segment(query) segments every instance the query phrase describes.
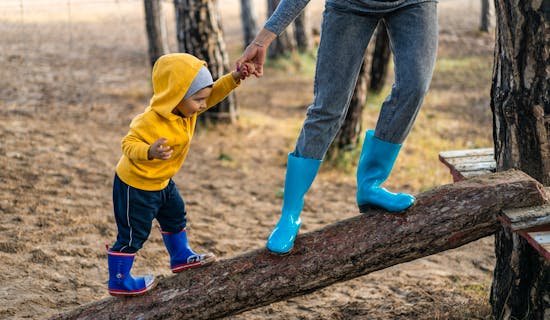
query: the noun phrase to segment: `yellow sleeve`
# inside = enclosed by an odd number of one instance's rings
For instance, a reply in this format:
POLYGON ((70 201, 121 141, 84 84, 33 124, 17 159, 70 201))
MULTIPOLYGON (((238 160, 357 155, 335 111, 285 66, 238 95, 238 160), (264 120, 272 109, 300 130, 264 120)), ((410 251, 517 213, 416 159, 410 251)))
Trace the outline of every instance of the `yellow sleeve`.
POLYGON ((213 89, 211 94, 206 103, 208 107, 199 113, 201 113, 207 110, 220 102, 236 88, 240 85, 240 79, 237 83, 233 77, 231 73, 230 73, 223 76, 214 82, 212 87, 213 89))
POLYGON ((144 124, 143 118, 139 119, 134 119, 130 125, 130 129, 127 135, 123 138, 121 143, 122 149, 123 154, 128 158, 132 160, 148 160, 148 150, 150 146, 146 141, 142 133, 146 134, 147 130, 146 129, 148 126, 144 124))

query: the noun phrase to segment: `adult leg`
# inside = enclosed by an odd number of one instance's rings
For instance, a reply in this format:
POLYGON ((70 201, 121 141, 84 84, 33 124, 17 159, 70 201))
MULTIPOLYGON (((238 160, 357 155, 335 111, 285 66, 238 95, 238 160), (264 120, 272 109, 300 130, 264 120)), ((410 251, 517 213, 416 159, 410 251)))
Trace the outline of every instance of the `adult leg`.
POLYGON ((401 211, 411 206, 414 202, 414 197, 407 194, 390 192, 380 186, 389 176, 404 140, 410 131, 429 85, 433 71, 437 49, 437 6, 433 1, 409 6, 388 14, 385 18, 391 46, 394 55, 395 73, 395 81, 391 93, 383 103, 375 132, 370 131, 366 133, 357 171, 357 202, 361 212, 365 212, 370 206, 381 207, 390 211, 401 211))
POLYGON ((322 160, 345 118, 350 101, 353 95, 359 72, 365 55, 365 51, 380 18, 376 15, 357 14, 341 9, 334 8, 329 4, 325 10, 322 28, 321 38, 316 65, 316 73, 314 83, 314 102, 308 109, 306 118, 297 141, 294 156, 322 160))
POLYGON ((303 207, 304 197, 313 182, 323 158, 330 144, 334 138, 344 119, 352 95, 368 42, 376 26, 378 18, 359 15, 327 5, 324 14, 320 45, 318 51, 314 89, 314 104, 308 108, 307 117, 303 125, 294 153, 288 155, 288 160, 281 217, 267 241, 267 247, 270 251, 281 254, 287 253, 292 249, 295 238, 301 224, 300 215, 303 207))
POLYGON ((382 105, 379 118, 377 123, 375 136, 381 140, 401 145, 411 130, 417 115, 430 84, 437 54, 438 40, 437 2, 425 2, 409 6, 390 14, 385 18, 395 65, 395 81, 391 92, 382 105))

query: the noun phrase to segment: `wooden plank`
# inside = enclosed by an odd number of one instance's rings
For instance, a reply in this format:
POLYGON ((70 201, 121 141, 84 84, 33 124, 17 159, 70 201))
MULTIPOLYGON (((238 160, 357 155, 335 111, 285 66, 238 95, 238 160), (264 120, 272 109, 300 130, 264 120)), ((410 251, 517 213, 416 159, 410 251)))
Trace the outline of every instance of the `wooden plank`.
POLYGON ((491 161, 486 161, 480 162, 482 161, 462 162, 456 162, 455 167, 458 171, 462 172, 473 171, 494 171, 496 167, 495 161, 491 161))
POLYGON ((482 156, 462 157, 457 157, 453 158, 443 157, 449 163, 453 165, 455 165, 465 163, 485 163, 483 162, 491 163, 495 163, 495 161, 492 155, 488 156, 482 156))
MULTIPOLYGON (((532 207, 505 210, 500 213, 499 219, 513 231, 517 233, 524 238, 544 257, 550 261, 550 204, 532 207)), ((472 178, 481 175, 491 173, 496 171, 496 162, 494 158, 494 148, 483 148, 481 149, 459 150, 440 152, 439 157, 440 161, 446 165, 450 170, 454 182, 472 178)), ((549 188, 544 188, 544 191, 548 198, 550 190, 549 188)))
MULTIPOLYGON (((505 209, 501 211, 499 219, 514 232, 516 232, 521 236, 544 257, 550 261, 550 204, 547 203, 543 205, 521 208, 505 209)), ((546 196, 548 195, 546 187, 545 189, 546 196)))
POLYGON ((542 206, 529 207, 525 208, 509 209, 503 210, 502 215, 504 215, 512 231, 518 231, 536 227, 538 226, 541 227, 545 225, 550 225, 550 203, 542 206))
POLYGON ((524 237, 540 254, 550 261, 550 230, 546 231, 536 232, 520 232, 520 235, 524 237))
POLYGON ((481 148, 479 149, 455 150, 439 152, 439 160, 448 167, 453 178, 454 183, 455 182, 474 177, 483 174, 494 173, 496 170, 496 163, 494 159, 494 148, 481 148))
POLYGON ((492 148, 479 148, 477 149, 453 150, 440 152, 440 156, 447 158, 472 157, 479 156, 493 156, 494 154, 494 149, 492 148))

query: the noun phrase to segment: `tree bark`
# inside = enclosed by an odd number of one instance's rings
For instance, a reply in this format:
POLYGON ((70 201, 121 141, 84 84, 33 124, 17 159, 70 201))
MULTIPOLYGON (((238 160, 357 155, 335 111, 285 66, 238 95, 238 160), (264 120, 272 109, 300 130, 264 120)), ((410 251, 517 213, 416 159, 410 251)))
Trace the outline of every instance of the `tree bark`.
POLYGON ((335 283, 345 281, 378 270, 457 247, 494 233, 498 225, 497 214, 502 208, 534 206, 544 202, 544 191, 538 182, 519 171, 512 170, 507 172, 484 176, 440 187, 418 195, 417 203, 402 214, 392 214, 381 210, 377 210, 342 221, 319 230, 298 236, 292 254, 284 256, 271 255, 264 249, 260 249, 229 259, 220 261, 207 268, 190 270, 173 277, 162 279, 156 288, 145 296, 127 299, 110 298, 86 305, 68 313, 57 315, 53 319, 209 319, 227 316, 282 300, 308 293, 335 283))
POLYGON ((162 5, 160 0, 144 0, 144 4, 146 24, 146 30, 148 38, 148 50, 151 68, 153 66, 157 59, 161 56, 169 52, 168 47, 164 17, 162 13, 162 5))
POLYGON ((495 53, 495 64, 493 78, 491 106, 493 113, 495 152, 498 169, 503 170, 514 168, 522 170, 545 185, 550 185, 550 83, 548 75, 548 66, 550 55, 550 44, 548 40, 550 12, 550 2, 546 0, 542 2, 537 0, 513 1, 498 0, 495 5, 498 19, 495 53))
POLYGON ((244 44, 243 49, 247 47, 254 39, 257 32, 257 20, 254 8, 253 2, 250 0, 241 0, 241 17, 243 29, 244 44))
POLYGON ((498 254, 494 280, 491 295, 491 304, 493 308, 494 319, 548 319, 550 308, 550 262, 542 256, 523 238, 518 234, 513 232, 508 228, 500 227, 496 234, 495 243, 495 250, 498 254))
POLYGON ((381 91, 384 86, 387 75, 388 68, 391 55, 391 51, 389 43, 389 37, 384 23, 380 22, 377 27, 376 32, 374 49, 372 57, 371 72, 369 89, 375 92, 381 91))
MULTIPOLYGON (((215 0, 174 0, 176 15, 176 26, 179 51, 192 54, 208 63, 208 67, 214 79, 221 77, 229 71, 228 55, 227 55, 223 38, 221 23, 219 19, 217 4, 215 0)), ((228 97, 218 104, 216 108, 213 108, 206 112, 200 117, 201 121, 211 121, 236 122, 237 116, 237 106, 235 94, 231 93, 228 97)))
MULTIPOLYGON (((550 84, 548 76, 548 64, 550 52, 548 37, 549 33, 550 1, 546 0, 540 1, 536 0, 514 1, 496 0, 495 5, 497 20, 497 37, 496 41, 491 106, 493 113, 493 130, 497 171, 518 168, 548 186, 550 182, 550 84)), ((550 314, 550 265, 530 245, 526 240, 501 226, 495 237, 496 264, 491 295, 493 314, 496 319, 547 319, 550 314)))
POLYGON ((294 34, 296 42, 297 49, 301 52, 307 52, 313 49, 313 42, 312 33, 311 29, 309 16, 307 8, 302 11, 302 13, 294 20, 294 34))
MULTIPOLYGON (((280 34, 270 45, 268 51, 268 58, 275 58, 290 54, 294 51, 296 47, 296 43, 294 38, 288 32, 289 28, 288 28, 280 34)), ((275 10, 279 4, 280 0, 267 0, 267 17, 269 18, 275 10)))

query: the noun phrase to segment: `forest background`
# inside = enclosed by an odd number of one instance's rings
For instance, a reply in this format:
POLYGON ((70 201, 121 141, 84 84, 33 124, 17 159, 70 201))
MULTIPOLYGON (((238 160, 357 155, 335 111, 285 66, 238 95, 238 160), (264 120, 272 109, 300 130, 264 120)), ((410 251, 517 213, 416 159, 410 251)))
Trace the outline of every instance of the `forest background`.
MULTIPOLYGON (((114 165, 120 156, 120 142, 132 117, 144 109, 151 95, 150 75, 143 9, 141 1, 87 0, 55 1, 29 0, 0 2, 0 64, 2 68, 0 87, 0 159, 3 167, 0 178, 0 318, 40 319, 107 296, 107 273, 105 244, 114 242, 116 228, 112 214, 111 191, 114 165)), ((188 159, 175 179, 185 200, 189 212, 191 245, 225 258, 263 246, 279 214, 287 153, 292 150, 307 107, 311 103, 315 52, 269 62, 262 79, 250 78, 237 90, 239 122, 199 128, 188 159)), ((390 189, 418 193, 452 181, 447 169, 437 160, 438 151, 492 146, 490 91, 495 33, 479 33, 480 3, 475 0, 441 0, 439 5, 440 37, 438 59, 430 92, 386 186, 390 189)), ((489 237, 463 247, 390 268, 297 298, 249 311, 230 319, 486 319, 490 316, 489 293, 494 263, 493 238, 489 237)), ((355 204, 355 169, 357 149, 340 161, 325 163, 305 201, 303 233, 358 214, 355 204)), ((243 44, 238 0, 218 1, 227 52, 231 63, 241 54, 243 44)), ((159 232, 154 231, 136 260, 134 274, 154 273, 169 278, 168 257, 159 232)), ((368 95, 362 127, 374 128, 380 104, 391 88, 391 75, 381 93, 368 95)), ((171 51, 176 51, 173 6, 164 2, 171 51)), ((324 2, 312 1, 309 6, 312 27, 319 27, 324 2)), ((265 1, 255 1, 260 26, 266 19, 265 1)))

